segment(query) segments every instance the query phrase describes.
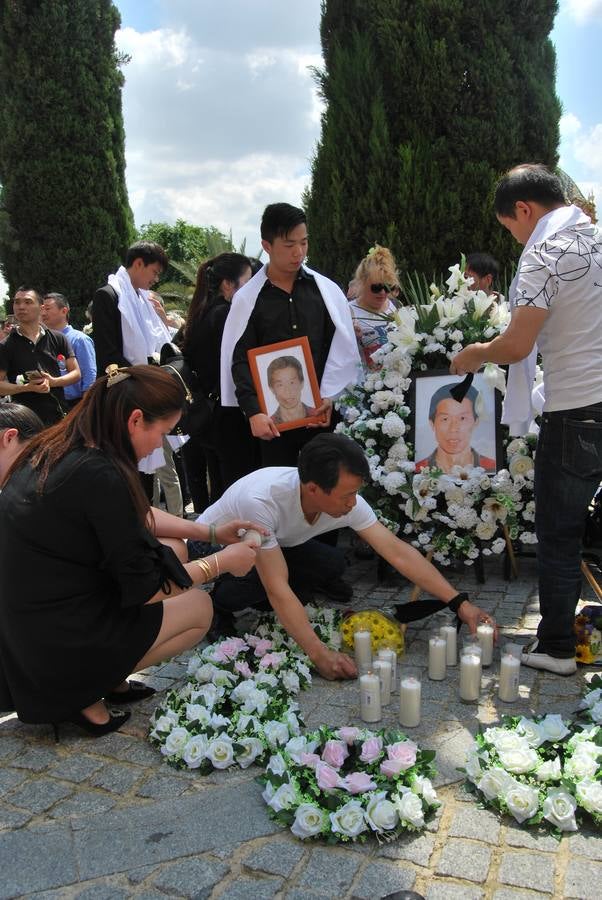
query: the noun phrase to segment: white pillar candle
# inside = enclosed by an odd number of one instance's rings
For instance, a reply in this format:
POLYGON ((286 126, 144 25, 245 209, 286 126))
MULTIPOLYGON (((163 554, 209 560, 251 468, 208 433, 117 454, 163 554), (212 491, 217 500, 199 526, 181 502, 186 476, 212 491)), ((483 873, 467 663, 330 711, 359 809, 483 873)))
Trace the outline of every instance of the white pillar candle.
POLYGON ((446 661, 447 649, 446 640, 442 638, 439 634, 436 633, 430 636, 429 643, 428 674, 430 679, 435 680, 443 680, 446 675, 446 661))
POLYGON ((373 664, 373 670, 378 675, 380 683, 380 690, 381 706, 386 706, 390 703, 391 695, 392 669, 390 661, 382 659, 376 659, 373 664))
POLYGON ((490 666, 493 659, 493 648, 494 630, 493 626, 487 623, 482 623, 477 626, 477 636, 482 652, 482 656, 481 660, 483 666, 490 666))
POLYGON ((440 628, 441 637, 445 639, 446 643, 446 662, 447 666, 453 666, 457 665, 457 630, 455 625, 445 625, 440 628))
POLYGON ((460 657, 460 682, 459 689, 460 697, 463 701, 470 702, 478 701, 480 694, 482 667, 480 648, 476 647, 470 647, 463 651, 460 657))
POLYGON ((253 529, 247 529, 242 539, 246 543, 253 547, 261 547, 262 543, 262 536, 257 530, 253 529))
POLYGON ((392 670, 391 675, 391 690, 393 693, 396 689, 397 671, 397 655, 393 649, 389 648, 382 648, 378 650, 377 657, 378 659, 382 659, 389 662, 392 670))
POLYGON ((520 664, 520 648, 516 645, 507 644, 503 649, 501 658, 499 679, 498 694, 500 700, 504 702, 515 702, 519 696, 520 664))
POLYGON ((381 718, 380 681, 378 676, 371 672, 369 672, 360 676, 359 680, 360 686, 360 714, 363 721, 369 723, 378 722, 381 718))
POLYGON ((399 721, 402 726, 407 727, 415 727, 420 724, 421 708, 421 683, 417 678, 410 676, 401 679, 400 684, 400 700, 399 721))
POLYGON ((370 631, 356 631, 354 634, 354 641, 355 661, 359 672, 362 673, 371 668, 372 662, 372 658, 371 635, 370 631))

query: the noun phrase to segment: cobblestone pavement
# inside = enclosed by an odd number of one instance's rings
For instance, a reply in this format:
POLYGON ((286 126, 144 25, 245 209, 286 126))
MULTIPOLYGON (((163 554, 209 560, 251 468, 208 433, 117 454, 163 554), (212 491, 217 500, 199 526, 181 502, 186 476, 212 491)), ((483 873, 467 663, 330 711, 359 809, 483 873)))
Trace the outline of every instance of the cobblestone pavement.
MULTIPOLYGON (((258 769, 216 772, 206 777, 170 769, 144 737, 155 698, 132 708, 132 718, 121 732, 93 740, 66 726, 60 743, 55 744, 49 727, 21 725, 13 716, 0 721, 0 897, 78 898, 105 900, 132 897, 157 900, 164 897, 309 900, 313 898, 378 898, 399 889, 414 889, 430 900, 525 900, 538 897, 594 899, 602 894, 602 836, 591 831, 557 840, 521 829, 481 808, 462 790, 459 765, 478 723, 494 723, 505 710, 530 714, 549 711, 571 714, 583 687, 584 673, 565 679, 523 668, 520 701, 509 708, 496 699, 496 664, 484 675, 481 701, 477 707, 458 702, 458 669, 450 670, 445 682, 429 682, 426 676, 426 641, 431 621, 410 626, 402 669, 419 672, 423 679, 423 722, 412 734, 423 746, 437 749, 438 791, 444 806, 426 832, 381 847, 375 842, 334 848, 302 843, 269 820, 254 779, 258 769)), ((502 579, 500 560, 488 561, 486 584, 477 589, 471 569, 451 575, 459 589, 468 589, 483 607, 494 613, 504 632, 522 641, 534 632, 538 619, 533 560, 520 560, 520 579, 508 583, 502 579)), ((328 683, 318 678, 300 700, 308 726, 358 723, 357 683, 328 683)), ((380 607, 408 597, 409 587, 398 581, 377 583, 375 561, 354 562, 346 578, 354 585, 354 607, 380 607)), ((185 677, 184 656, 147 672, 147 680, 162 691, 185 677)), ((388 708, 383 724, 396 722, 395 703, 388 708)))

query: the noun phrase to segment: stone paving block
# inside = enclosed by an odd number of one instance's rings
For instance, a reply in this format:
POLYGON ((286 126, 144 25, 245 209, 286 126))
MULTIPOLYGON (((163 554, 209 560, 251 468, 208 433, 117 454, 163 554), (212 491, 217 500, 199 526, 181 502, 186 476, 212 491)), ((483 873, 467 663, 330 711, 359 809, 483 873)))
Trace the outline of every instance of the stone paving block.
POLYGON ((160 756, 159 751, 146 741, 138 741, 137 743, 124 746, 119 748, 117 758, 132 763, 155 766, 159 763, 163 763, 163 757, 160 756))
POLYGON ((267 816, 258 785, 251 782, 220 788, 208 789, 195 796, 162 801, 91 817, 85 822, 73 821, 75 850, 82 877, 87 879, 165 861, 205 852, 228 843, 235 843, 276 833, 281 829, 267 816))
POLYGON ((119 886, 103 883, 97 883, 88 886, 73 895, 78 900, 125 900, 130 895, 128 891, 119 886))
POLYGON ((342 895, 348 890, 362 860, 360 854, 339 853, 323 848, 312 849, 307 863, 302 872, 297 884, 299 888, 314 890, 333 897, 342 895))
POLYGON ((509 846, 554 853, 558 851, 560 846, 558 842, 554 837, 542 830, 538 832, 533 829, 522 828, 518 825, 506 818, 504 821, 508 823, 506 830, 505 840, 509 846))
POLYGON ((546 854, 510 852, 503 853, 498 876, 500 883, 518 886, 540 891, 552 893, 554 888, 554 867, 551 863, 550 857, 546 854))
POLYGON ((15 896, 59 887, 75 883, 78 879, 73 850, 72 835, 67 827, 57 827, 36 833, 23 829, 10 833, 0 834, 0 858, 2 862, 2 872, 0 880, 0 898, 11 898, 15 896))
POLYGON ((67 799, 60 802, 55 805, 50 814, 53 818, 84 817, 99 814, 113 809, 116 804, 116 800, 109 795, 98 792, 84 790, 80 790, 67 799))
POLYGON ((429 886, 425 896, 425 900, 481 900, 485 896, 482 890, 476 887, 464 885, 459 885, 444 881, 434 880, 428 884, 429 886))
POLYGON ((26 769, 36 773, 42 771, 48 767, 51 763, 56 762, 58 756, 55 752, 43 747, 35 747, 22 754, 12 761, 12 766, 16 768, 26 769))
POLYGON ((29 781, 9 795, 10 803, 16 806, 34 813, 40 813, 49 809, 56 803, 72 794, 73 788, 47 778, 37 778, 29 781))
POLYGON ((90 781, 91 785, 120 795, 126 793, 144 774, 144 770, 139 767, 134 768, 118 763, 112 763, 103 767, 90 781))
POLYGON ((242 860, 245 867, 254 871, 262 871, 274 875, 289 877, 292 872, 304 855, 304 848, 297 842, 271 841, 260 848, 252 852, 242 860))
POLYGON ((13 736, 3 735, 2 739, 0 742, 0 758, 5 759, 22 752, 25 746, 23 740, 13 736))
POLYGON ((474 805, 469 807, 461 807, 455 813, 448 833, 451 836, 476 839, 488 843, 497 845, 499 839, 500 829, 499 818, 489 810, 481 809, 474 805))
POLYGON ((127 878, 130 883, 134 885, 140 884, 148 878, 153 872, 157 871, 157 867, 153 866, 145 866, 134 869, 127 872, 127 878))
POLYGON ((112 732, 94 740, 94 751, 95 755, 108 756, 115 758, 123 758, 129 751, 133 751, 139 742, 129 736, 116 732, 112 732))
POLYGON ((493 896, 493 900, 533 900, 538 897, 542 898, 548 895, 539 893, 536 894, 531 891, 516 890, 508 888, 503 888, 496 891, 493 896))
POLYGON ((586 828, 578 834, 569 837, 569 850, 571 855, 583 856, 593 860, 602 860, 602 841, 599 834, 597 836, 594 832, 587 833, 586 828))
POLYGON ((381 862, 375 862, 369 864, 360 876, 359 883, 353 888, 352 897, 361 900, 376 900, 396 891, 413 889, 417 874, 408 866, 397 865, 381 862))
POLYGON ((571 859, 568 865, 565 876, 563 896, 567 898, 594 898, 602 894, 602 867, 599 862, 582 859, 571 859))
POLYGON ((138 796, 154 799, 166 799, 170 797, 178 796, 190 788, 187 782, 171 776, 158 774, 146 779, 137 789, 138 796))
MULTIPOLYGON (((279 878, 266 878, 259 880, 248 878, 239 878, 228 884, 223 892, 219 894, 220 900, 272 900, 280 891, 283 885, 283 880, 279 878)), ((204 900, 205 897, 210 895, 199 894, 195 894, 195 899, 204 900)))
POLYGON ((27 776, 23 772, 8 768, 0 770, 0 797, 3 797, 7 793, 23 782, 27 776))
POLYGON ((18 810, 8 807, 3 803, 0 807, 0 829, 14 829, 19 828, 31 819, 32 815, 29 813, 22 810, 18 810))
POLYGON ((102 767, 102 762, 92 757, 82 756, 71 756, 67 758, 58 760, 55 764, 50 767, 48 774, 60 779, 80 783, 84 781, 102 767))
POLYGON ((221 881, 229 871, 229 866, 210 859, 191 858, 187 859, 163 869, 153 882, 153 886, 164 891, 171 897, 175 894, 187 897, 204 898, 209 896, 213 887, 221 881))
POLYGON ((491 851, 489 847, 483 846, 470 841, 451 838, 446 843, 444 847, 436 869, 437 874, 447 875, 467 880, 481 883, 485 881, 487 877, 491 860, 491 851))
POLYGON ((428 866, 433 851, 435 838, 429 834, 421 834, 417 836, 402 836, 399 840, 392 843, 381 848, 378 855, 392 859, 404 859, 424 867, 428 866))

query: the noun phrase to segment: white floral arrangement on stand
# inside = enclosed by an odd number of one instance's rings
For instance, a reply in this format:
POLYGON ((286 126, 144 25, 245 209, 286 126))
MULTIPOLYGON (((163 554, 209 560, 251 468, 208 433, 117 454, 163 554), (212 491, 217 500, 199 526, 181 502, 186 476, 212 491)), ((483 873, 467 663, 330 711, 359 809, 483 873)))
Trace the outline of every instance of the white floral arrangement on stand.
POLYGON ((434 751, 423 751, 401 731, 395 729, 375 732, 365 728, 343 727, 335 730, 325 727, 293 739, 271 756, 265 771, 257 780, 265 786, 263 797, 273 818, 301 839, 322 839, 329 843, 364 841, 372 834, 381 842, 393 840, 405 831, 414 832, 421 831, 440 805, 432 784, 434 751))
POLYGON ((556 713, 530 719, 523 717, 504 717, 503 726, 488 728, 477 734, 474 745, 467 754, 464 770, 468 788, 476 791, 483 804, 510 815, 522 826, 548 826, 555 836, 578 830, 578 824, 587 813, 598 826, 602 825, 602 730, 597 724, 578 730, 556 713))
POLYGON ((589 688, 584 695, 579 705, 579 713, 581 717, 590 722, 597 725, 602 725, 602 676, 595 674, 590 683, 589 688))
MULTIPOLYGON (((434 561, 445 566, 458 559, 471 566, 478 557, 501 553, 506 545, 504 526, 510 539, 525 545, 534 543, 533 460, 536 435, 506 440, 507 467, 490 476, 481 468, 455 467, 449 475, 431 466, 416 472, 408 400, 413 371, 448 369, 451 358, 467 344, 490 340, 505 330, 510 316, 506 302, 471 289, 472 279, 463 277, 463 264, 451 267, 445 293, 432 284, 430 302, 398 309, 390 319, 388 342, 372 356, 381 368, 367 374, 363 383, 351 388, 338 402, 344 420, 336 429, 360 443, 368 458, 371 480, 363 492, 383 523, 395 532, 402 531, 416 548, 432 553, 434 561)), ((502 392, 506 389, 503 370, 488 364, 483 376, 502 392)))

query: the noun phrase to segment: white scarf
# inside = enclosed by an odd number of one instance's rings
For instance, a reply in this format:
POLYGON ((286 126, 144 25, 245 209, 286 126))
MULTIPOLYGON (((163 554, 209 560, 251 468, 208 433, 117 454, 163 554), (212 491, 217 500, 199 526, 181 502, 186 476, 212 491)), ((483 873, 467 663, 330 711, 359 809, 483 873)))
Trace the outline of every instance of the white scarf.
MULTIPOLYGON (((338 286, 323 275, 303 266, 303 271, 313 276, 334 326, 335 330, 320 385, 320 393, 323 398, 334 398, 341 394, 349 384, 356 383, 361 365, 352 319, 346 298, 338 286)), ((221 405, 226 406, 238 406, 231 371, 233 353, 237 343, 244 332, 255 305, 259 293, 267 278, 267 264, 234 295, 222 338, 221 357, 221 405)))
MULTIPOLYGON (((509 366, 507 382, 507 389, 503 405, 502 423, 508 425, 511 436, 518 436, 526 434, 535 414, 532 404, 532 393, 538 348, 535 344, 530 354, 524 359, 509 366)), ((564 229, 580 224, 586 224, 591 221, 576 205, 559 207, 540 218, 524 246, 518 265, 516 274, 509 288, 509 300, 511 308, 515 306, 518 282, 524 257, 530 248, 564 229)))
POLYGON ((149 358, 160 351, 164 343, 171 341, 171 333, 158 316, 148 297, 148 291, 142 290, 136 293, 126 269, 122 265, 115 274, 109 275, 108 282, 117 294, 122 327, 122 353, 131 365, 147 363, 149 358))

